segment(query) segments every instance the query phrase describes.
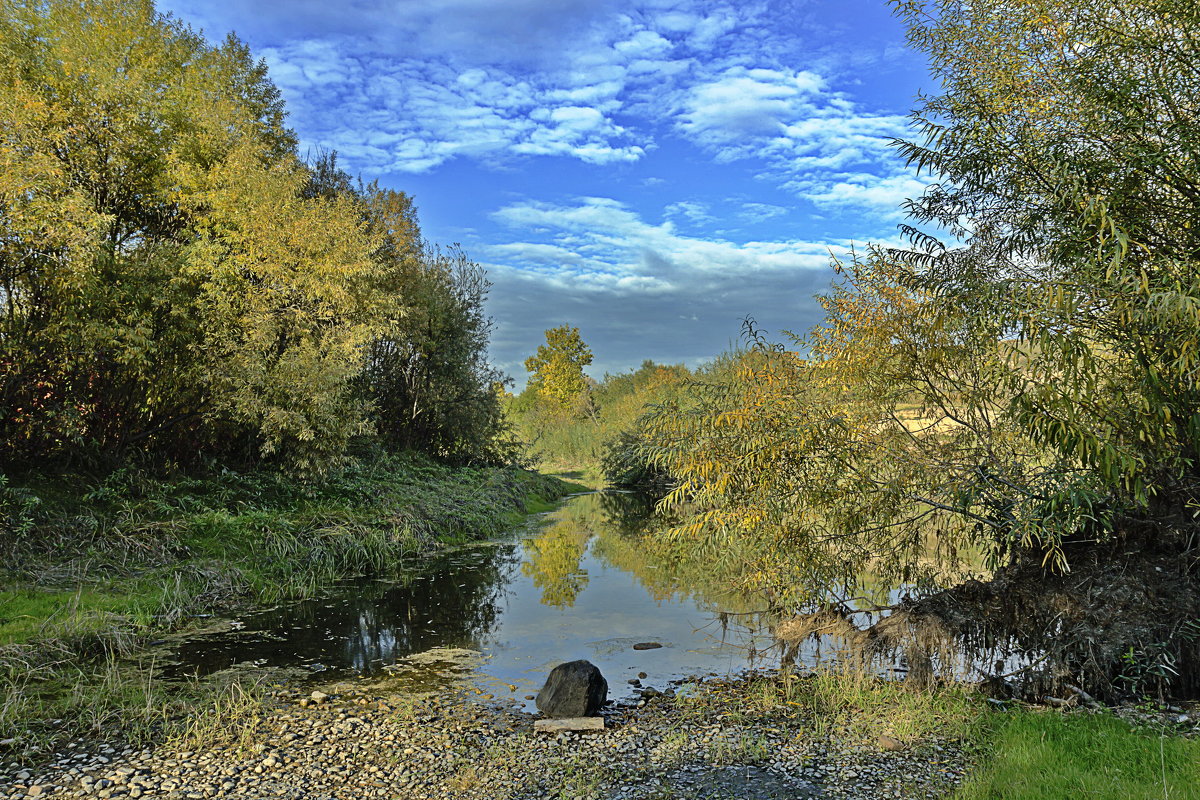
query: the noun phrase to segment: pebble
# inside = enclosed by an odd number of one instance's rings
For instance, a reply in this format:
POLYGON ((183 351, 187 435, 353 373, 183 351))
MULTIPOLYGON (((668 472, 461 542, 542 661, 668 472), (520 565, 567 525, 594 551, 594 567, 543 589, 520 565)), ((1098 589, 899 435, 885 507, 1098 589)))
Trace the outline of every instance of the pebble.
POLYGON ((863 800, 878 798, 933 798, 951 793, 970 764, 959 744, 952 741, 911 742, 894 751, 883 743, 812 735, 813 721, 788 705, 765 711, 741 700, 737 682, 705 686, 685 702, 666 694, 603 709, 604 731, 534 735, 532 715, 479 703, 477 695, 411 698, 292 692, 276 693, 253 730, 193 752, 160 746, 147 750, 75 742, 43 765, 0 765, 0 799, 36 797, 130 800, 187 800, 283 798, 290 800, 338 800, 350 797, 429 800, 569 797, 590 800, 647 800, 651 798, 727 796, 730 781, 748 781, 745 796, 863 800))

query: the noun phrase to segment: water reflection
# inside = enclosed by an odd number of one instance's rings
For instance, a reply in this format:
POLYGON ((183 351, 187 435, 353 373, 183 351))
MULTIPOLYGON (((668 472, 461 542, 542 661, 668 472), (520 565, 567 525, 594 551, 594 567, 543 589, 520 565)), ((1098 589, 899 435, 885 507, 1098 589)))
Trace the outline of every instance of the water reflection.
POLYGON ((369 676, 439 647, 476 651, 498 694, 517 698, 536 691, 549 668, 560 661, 586 657, 602 668, 617 697, 640 671, 648 673, 647 685, 663 686, 667 681, 696 674, 735 672, 762 661, 759 657, 773 642, 770 619, 757 613, 753 601, 734 596, 722 582, 707 574, 704 564, 656 556, 641 535, 649 502, 634 495, 595 494, 575 497, 537 526, 514 534, 508 541, 487 543, 424 560, 396 581, 382 582, 364 579, 333 589, 327 597, 287 605, 246 616, 241 629, 197 637, 177 648, 178 672, 206 674, 238 664, 305 668, 326 678, 334 674, 369 676), (660 650, 634 651, 631 645, 648 640, 662 643, 660 650))
POLYGON ((193 638, 181 644, 176 654, 185 672, 202 675, 248 661, 267 666, 299 666, 318 672, 330 670, 369 675, 407 655, 443 645, 478 649, 489 637, 501 613, 509 580, 519 561, 516 545, 508 544, 441 555, 429 561, 424 570, 403 576, 397 581, 381 582, 365 579, 335 588, 330 596, 290 604, 245 616, 236 631, 193 638))
POLYGON ((525 539, 522 544, 526 557, 521 566, 522 573, 532 579, 535 587, 539 590, 541 603, 558 608, 568 608, 573 606, 577 597, 588 585, 588 571, 580 564, 593 534, 590 527, 581 525, 570 516, 553 520, 538 536, 525 539))

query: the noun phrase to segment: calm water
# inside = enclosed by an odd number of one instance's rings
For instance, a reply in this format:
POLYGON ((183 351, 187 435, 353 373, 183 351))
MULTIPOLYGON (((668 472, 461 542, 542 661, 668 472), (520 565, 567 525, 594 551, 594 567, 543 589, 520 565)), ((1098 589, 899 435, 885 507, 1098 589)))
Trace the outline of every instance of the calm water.
POLYGON ((506 539, 443 553, 425 561, 397 581, 360 580, 337 588, 324 598, 290 604, 242 617, 229 630, 192 638, 176 648, 172 672, 205 675, 228 668, 297 668, 320 679, 387 678, 430 689, 445 681, 466 679, 500 699, 512 699, 532 708, 523 696, 536 693, 550 668, 560 662, 584 657, 598 665, 610 684, 610 698, 629 697, 635 689, 626 682, 644 671, 643 685, 663 689, 669 681, 697 675, 738 673, 749 668, 779 665, 765 617, 699 575, 649 558, 638 540, 645 503, 632 495, 592 494, 571 498, 561 508, 506 539), (660 649, 633 650, 634 643, 659 642, 660 649))

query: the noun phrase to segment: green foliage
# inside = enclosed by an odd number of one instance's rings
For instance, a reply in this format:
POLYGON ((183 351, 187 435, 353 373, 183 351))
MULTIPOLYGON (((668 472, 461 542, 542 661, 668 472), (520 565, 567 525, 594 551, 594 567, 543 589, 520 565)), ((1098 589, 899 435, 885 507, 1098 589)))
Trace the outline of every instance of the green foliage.
POLYGON ((446 252, 426 247, 403 282, 403 294, 412 304, 385 334, 372 341, 364 370, 357 383, 371 406, 371 418, 382 441, 392 449, 414 449, 454 462, 511 463, 518 455, 504 424, 498 387, 503 385, 503 374, 487 365, 486 355, 491 323, 481 310, 489 285, 482 269, 456 248, 446 252))
POLYGON ((358 313, 357 292, 371 277, 370 242, 351 203, 305 201, 297 195, 306 173, 293 156, 294 138, 282 125, 283 107, 261 64, 236 39, 212 48, 188 28, 156 14, 150 3, 113 0, 88 5, 53 1, 5 6, 0 14, 4 134, 0 146, 0 273, 4 310, 1 325, 0 437, 10 462, 65 457, 78 449, 107 454, 160 447, 176 458, 199 447, 240 446, 286 457, 301 467, 313 466, 362 427, 342 390, 369 322, 358 313))
POLYGON ((673 480, 669 473, 653 463, 648 453, 647 442, 643 433, 636 428, 621 431, 603 444, 600 460, 600 469, 608 486, 641 491, 654 495, 662 495, 669 491, 673 480))
POLYGON ((533 389, 538 397, 555 409, 571 413, 577 413, 587 408, 588 398, 588 384, 583 369, 594 360, 590 348, 583 342, 578 329, 565 324, 545 331, 546 344, 539 346, 535 354, 525 361, 525 367, 531 374, 528 387, 533 389))
POLYGON ((36 522, 36 515, 41 500, 27 489, 11 486, 8 477, 0 472, 0 537, 22 538, 29 534, 36 522))
POLYGON ((483 362, 490 325, 480 309, 488 286, 481 270, 458 251, 441 252, 422 241, 408 196, 351 182, 330 153, 302 164, 277 90, 243 44, 232 37, 217 47, 174 19, 158 14, 149 0, 47 1, 0 5, 0 458, 13 467, 110 468, 136 455, 166 466, 215 456, 245 464, 265 460, 314 474, 338 463, 355 437, 376 433, 394 450, 418 444, 428 452, 458 461, 507 459, 493 372, 483 362))
POLYGON ((1161 701, 1179 676, 1178 661, 1179 644, 1194 644, 1200 640, 1200 619, 1186 619, 1173 631, 1176 644, 1165 642, 1154 642, 1138 647, 1131 644, 1121 658, 1123 670, 1116 680, 1126 688, 1131 695, 1137 698, 1146 699, 1157 696, 1161 701))
POLYGON ((1074 0, 914 0, 895 4, 944 87, 941 96, 924 99, 915 117, 920 140, 900 145, 907 158, 939 182, 910 204, 912 250, 872 249, 837 265, 842 280, 823 301, 826 320, 789 350, 749 331, 750 349, 725 381, 704 381, 693 390, 693 405, 668 405, 647 422, 654 462, 679 480, 665 506, 686 517, 675 533, 721 541, 746 538, 765 552, 787 553, 786 565, 764 562, 756 580, 803 601, 835 593, 868 569, 918 583, 931 539, 956 550, 983 544, 995 564, 1030 555, 1052 570, 1068 570, 1067 544, 1138 536, 1170 549, 1186 547, 1200 506, 1200 388, 1197 384, 1200 278, 1195 220, 1200 213, 1200 108, 1195 69, 1200 8, 1189 2, 1090 4, 1074 0))
POLYGON ((519 435, 528 442, 533 453, 554 469, 583 469, 614 485, 622 485, 623 478, 651 477, 657 474, 634 445, 642 436, 637 430, 638 421, 648 407, 682 393, 692 373, 682 365, 666 366, 647 360, 637 370, 608 376, 589 390, 590 415, 581 416, 554 404, 543 401, 535 386, 531 386, 519 395, 506 399, 506 414, 519 435))
MULTIPOLYGON (((1200 20, 1200 9, 1188 1, 1100 6, 1065 0, 1024 0, 968 7, 957 2, 923 3, 901 5, 913 42, 927 53, 946 92, 928 102, 916 118, 926 141, 904 146, 905 155, 944 180, 911 207, 915 221, 954 229, 965 208, 972 224, 963 249, 944 253, 935 249, 905 256, 914 282, 946 297, 956 313, 983 315, 994 330, 1015 332, 1021 346, 1008 350, 999 387, 1008 420, 1061 465, 1034 480, 1020 480, 1024 491, 1052 499, 1069 472, 1089 475, 1110 510, 1171 529, 1180 510, 1195 506, 1200 490, 1200 391, 1194 378, 1198 363, 1195 309, 1200 292, 1195 225, 1200 171, 1196 73, 1178 65, 1195 63, 1200 52, 1191 32, 1200 20)), ((1040 537, 1051 542, 1057 533, 1048 525, 1040 537)))

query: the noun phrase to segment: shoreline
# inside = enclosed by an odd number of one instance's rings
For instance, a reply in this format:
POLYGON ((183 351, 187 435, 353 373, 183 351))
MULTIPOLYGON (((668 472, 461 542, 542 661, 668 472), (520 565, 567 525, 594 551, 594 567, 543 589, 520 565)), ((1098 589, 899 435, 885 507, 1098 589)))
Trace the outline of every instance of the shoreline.
POLYGON ((942 797, 960 783, 973 761, 966 727, 954 738, 931 729, 920 738, 889 751, 861 730, 841 727, 804 704, 804 683, 760 678, 702 683, 690 691, 657 696, 642 705, 608 706, 604 732, 548 735, 533 732, 533 715, 480 704, 469 689, 421 697, 361 691, 352 685, 315 703, 307 690, 279 689, 263 695, 224 721, 198 719, 192 732, 151 750, 61 751, 44 771, 7 769, 0 777, 6 797, 232 797, 354 798, 365 797, 518 799, 525 798, 585 798, 589 800, 657 800, 661 798, 836 798, 840 800, 942 797))
POLYGON ((40 539, 12 542, 0 594, 0 682, 5 698, 0 710, 0 761, 18 752, 34 754, 68 738, 99 735, 120 726, 132 742, 152 736, 155 726, 178 706, 207 701, 210 691, 201 684, 185 689, 164 685, 129 662, 158 640, 206 626, 223 615, 316 594, 331 582, 362 574, 381 575, 437 549, 499 534, 554 506, 578 487, 554 477, 511 468, 449 468, 419 457, 364 463, 347 476, 311 488, 273 474, 244 474, 176 482, 136 479, 116 488, 46 486, 40 539), (91 532, 73 529, 76 519, 89 519, 91 532))

